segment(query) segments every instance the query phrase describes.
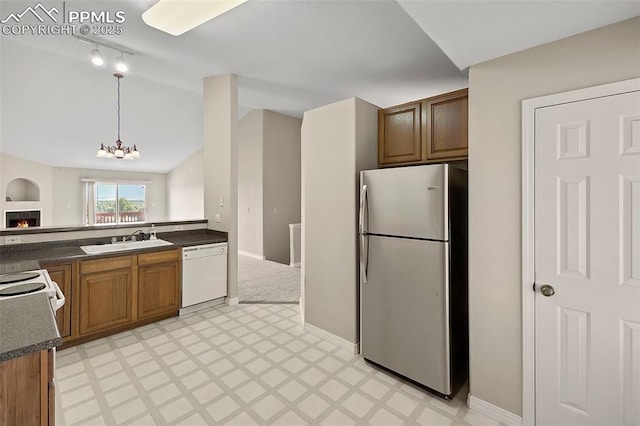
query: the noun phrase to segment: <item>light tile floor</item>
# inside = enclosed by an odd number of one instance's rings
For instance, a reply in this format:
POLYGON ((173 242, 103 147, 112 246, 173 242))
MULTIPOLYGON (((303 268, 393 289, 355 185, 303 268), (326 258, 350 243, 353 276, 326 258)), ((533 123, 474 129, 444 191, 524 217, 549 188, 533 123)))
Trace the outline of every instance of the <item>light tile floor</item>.
POLYGON ((360 424, 383 425, 417 424, 424 425, 499 425, 495 421, 467 409, 465 401, 467 391, 463 389, 453 401, 447 402, 366 363, 362 358, 302 330, 300 323, 299 305, 240 305, 213 308, 166 320, 58 352, 56 373, 58 425, 262 425, 351 425, 360 424))

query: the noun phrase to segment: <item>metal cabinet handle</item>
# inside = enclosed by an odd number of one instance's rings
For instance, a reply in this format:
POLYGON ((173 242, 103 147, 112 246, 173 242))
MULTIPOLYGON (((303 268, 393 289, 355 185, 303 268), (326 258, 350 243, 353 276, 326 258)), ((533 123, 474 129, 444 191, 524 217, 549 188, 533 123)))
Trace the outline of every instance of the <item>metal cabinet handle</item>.
POLYGON ((555 289, 550 285, 549 285, 546 284, 541 286, 540 291, 544 297, 550 297, 553 296, 555 293, 555 289))

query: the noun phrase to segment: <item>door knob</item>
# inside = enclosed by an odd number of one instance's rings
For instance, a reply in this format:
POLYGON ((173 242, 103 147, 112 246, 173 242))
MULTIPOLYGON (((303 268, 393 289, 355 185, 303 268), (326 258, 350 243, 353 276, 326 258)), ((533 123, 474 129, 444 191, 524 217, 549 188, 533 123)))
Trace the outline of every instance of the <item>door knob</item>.
POLYGON ((555 294, 555 290, 554 289, 551 285, 546 285, 546 284, 541 286, 540 290, 543 296, 544 295, 546 297, 550 297, 554 295, 555 294))

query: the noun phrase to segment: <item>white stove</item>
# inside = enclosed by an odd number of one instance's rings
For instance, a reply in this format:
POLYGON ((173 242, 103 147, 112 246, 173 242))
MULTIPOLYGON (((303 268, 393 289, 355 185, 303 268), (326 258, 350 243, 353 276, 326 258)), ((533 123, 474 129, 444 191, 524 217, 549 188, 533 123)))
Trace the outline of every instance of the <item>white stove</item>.
POLYGON ((57 283, 52 280, 46 269, 16 273, 4 274, 0 275, 0 301, 4 300, 33 294, 44 293, 48 294, 52 308, 54 312, 61 308, 65 303, 65 298, 57 283))

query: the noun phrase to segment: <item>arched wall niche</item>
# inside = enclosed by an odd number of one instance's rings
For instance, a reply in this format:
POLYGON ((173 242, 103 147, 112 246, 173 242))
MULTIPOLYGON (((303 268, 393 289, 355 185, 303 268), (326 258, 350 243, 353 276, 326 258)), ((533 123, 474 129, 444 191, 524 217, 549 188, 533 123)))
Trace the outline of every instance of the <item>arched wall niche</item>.
POLYGON ((13 202, 20 201, 40 201, 40 190, 38 184, 28 179, 22 178, 16 178, 9 182, 6 188, 5 195, 5 200, 13 202))

